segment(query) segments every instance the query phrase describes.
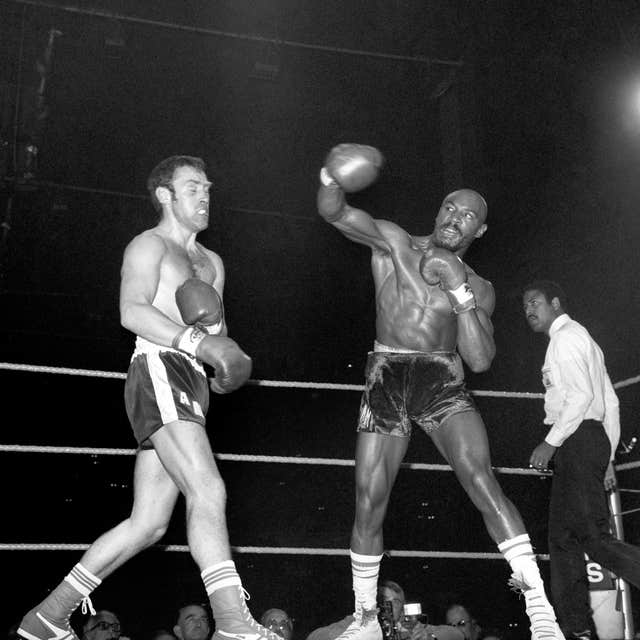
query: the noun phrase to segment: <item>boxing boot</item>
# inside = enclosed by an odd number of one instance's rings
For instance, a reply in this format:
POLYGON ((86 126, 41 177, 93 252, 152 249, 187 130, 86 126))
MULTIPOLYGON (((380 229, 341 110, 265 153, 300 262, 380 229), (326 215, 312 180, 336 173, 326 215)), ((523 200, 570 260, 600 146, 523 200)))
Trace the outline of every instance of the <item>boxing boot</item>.
POLYGON ((248 594, 240 584, 217 589, 211 598, 211 604, 216 627, 212 640, 282 640, 281 637, 261 625, 254 619, 245 602, 250 598, 248 594))
POLYGON ((335 640, 382 640, 383 634, 378 618, 378 612, 377 608, 366 610, 360 607, 356 607, 356 611, 354 615, 354 621, 335 640))
POLYGON ((565 637, 557 622, 554 610, 547 598, 542 581, 537 584, 528 584, 521 573, 514 573, 509 582, 512 589, 524 595, 527 614, 531 623, 530 628, 532 640, 565 640, 565 637))

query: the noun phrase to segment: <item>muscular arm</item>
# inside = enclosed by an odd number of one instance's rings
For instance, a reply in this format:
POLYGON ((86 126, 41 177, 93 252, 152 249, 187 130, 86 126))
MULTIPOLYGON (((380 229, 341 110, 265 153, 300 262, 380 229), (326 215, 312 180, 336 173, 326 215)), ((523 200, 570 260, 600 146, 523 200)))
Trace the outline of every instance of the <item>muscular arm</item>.
POLYGON ((458 325, 457 347, 461 357, 473 372, 480 372, 485 371, 490 367, 496 351, 491 318, 495 305, 495 293, 491 284, 482 280, 477 286, 473 286, 477 304, 476 309, 461 313, 456 316, 458 325))
POLYGON ((165 346, 171 346, 174 338, 184 327, 174 321, 153 305, 160 280, 161 262, 166 250, 164 243, 158 236, 144 235, 135 238, 125 250, 121 272, 120 303, 120 316, 122 326, 134 333, 154 343, 165 346))
POLYGON ((368 246, 373 250, 387 253, 391 251, 390 242, 390 233, 393 227, 399 233, 407 234, 391 222, 375 219, 365 211, 352 207, 347 203, 344 191, 337 184, 328 186, 321 185, 318 192, 317 201, 319 214, 345 236, 352 241, 368 246))

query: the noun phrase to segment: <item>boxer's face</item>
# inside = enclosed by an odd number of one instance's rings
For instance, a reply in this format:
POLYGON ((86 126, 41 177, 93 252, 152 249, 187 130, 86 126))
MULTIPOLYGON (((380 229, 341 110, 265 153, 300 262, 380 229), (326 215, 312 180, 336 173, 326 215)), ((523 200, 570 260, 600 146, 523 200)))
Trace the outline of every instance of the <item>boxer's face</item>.
POLYGON ((475 192, 468 190, 460 190, 452 193, 445 197, 437 215, 432 236, 433 243, 437 246, 453 251, 464 249, 470 245, 474 239, 481 237, 486 230, 486 206, 483 199, 475 192))
POLYGON ((210 199, 209 195, 211 184, 204 173, 190 166, 184 166, 176 169, 173 179, 173 187, 171 204, 174 216, 189 228, 197 232, 207 228, 209 220, 209 205, 210 199))
POLYGON ((555 319, 560 313, 558 298, 553 298, 550 303, 543 292, 535 290, 526 291, 523 297, 523 307, 526 319, 529 325, 534 332, 547 332, 555 319))

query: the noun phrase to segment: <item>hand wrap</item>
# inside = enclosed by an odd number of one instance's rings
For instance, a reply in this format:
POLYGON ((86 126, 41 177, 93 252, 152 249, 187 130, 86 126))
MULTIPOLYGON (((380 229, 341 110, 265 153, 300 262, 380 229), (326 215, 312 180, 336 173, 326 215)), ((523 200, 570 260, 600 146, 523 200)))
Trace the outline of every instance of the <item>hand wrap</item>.
POLYGON ((197 347, 203 339, 209 335, 205 328, 196 325, 187 327, 175 336, 172 342, 172 347, 189 355, 195 358, 197 347))
POLYGON ((454 313, 457 315, 471 310, 477 308, 475 296, 471 287, 466 281, 454 290, 444 290, 453 308, 454 313))
POLYGON ((323 185, 327 187, 334 186, 338 186, 338 184, 331 176, 328 171, 326 167, 323 167, 320 172, 320 181, 323 185))

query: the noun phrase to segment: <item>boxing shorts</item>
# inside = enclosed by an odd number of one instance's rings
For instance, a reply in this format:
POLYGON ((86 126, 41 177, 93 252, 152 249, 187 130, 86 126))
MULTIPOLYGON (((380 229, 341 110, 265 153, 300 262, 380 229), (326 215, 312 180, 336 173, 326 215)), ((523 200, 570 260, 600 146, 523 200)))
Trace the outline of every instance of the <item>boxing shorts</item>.
POLYGON ((186 354, 168 347, 162 347, 138 337, 136 341, 136 347, 130 363, 125 384, 125 406, 127 414, 140 449, 153 449, 150 436, 166 424, 180 420, 194 422, 204 426, 209 403, 209 387, 205 370, 197 360, 186 354))
POLYGON ((435 430, 447 419, 455 414, 478 410, 464 383, 464 373, 460 356, 455 352, 422 352, 394 349, 376 342, 373 351, 369 352, 365 370, 365 389, 362 395, 357 431, 372 432, 395 436, 410 437, 414 423, 428 434, 435 430))

